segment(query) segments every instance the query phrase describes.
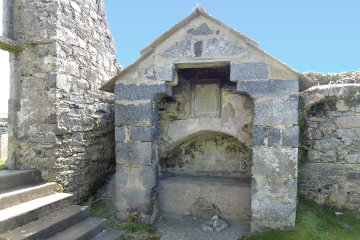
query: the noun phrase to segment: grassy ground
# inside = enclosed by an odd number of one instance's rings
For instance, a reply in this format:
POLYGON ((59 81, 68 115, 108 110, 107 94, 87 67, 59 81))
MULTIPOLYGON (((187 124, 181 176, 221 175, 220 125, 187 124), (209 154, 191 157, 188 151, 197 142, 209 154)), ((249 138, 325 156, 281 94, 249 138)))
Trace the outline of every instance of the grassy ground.
POLYGON ((117 240, 160 240, 159 236, 155 235, 155 228, 151 226, 143 224, 131 223, 121 223, 116 220, 116 212, 110 200, 106 199, 101 199, 93 202, 91 198, 84 204, 90 207, 90 216, 92 217, 103 218, 107 219, 107 227, 113 229, 125 232, 124 236, 121 237, 117 240))
POLYGON ((327 206, 321 206, 310 200, 309 200, 300 197, 297 209, 296 227, 287 231, 271 231, 247 237, 243 240, 360 240, 360 214, 350 211, 344 210, 340 210, 327 206), (340 216, 336 216, 334 212, 340 212, 344 214, 340 216), (347 228, 344 227, 340 224, 346 225, 347 228))
POLYGON ((6 169, 5 161, 7 160, 4 159, 0 159, 0 170, 2 170, 6 169))
MULTIPOLYGON (((290 230, 280 231, 269 231, 244 238, 241 240, 360 240, 360 214, 356 212, 347 210, 340 210, 332 207, 319 205, 300 196, 297 208, 296 226, 290 230), (344 214, 336 217, 335 212, 340 212, 344 214)), ((107 218, 107 227, 125 232, 125 235, 118 240, 160 240, 159 236, 155 235, 155 230, 152 226, 141 224, 135 224, 119 223, 116 219, 115 210, 109 200, 102 200, 94 202, 90 200, 84 204, 90 206, 90 215, 94 217, 103 218, 107 218)))

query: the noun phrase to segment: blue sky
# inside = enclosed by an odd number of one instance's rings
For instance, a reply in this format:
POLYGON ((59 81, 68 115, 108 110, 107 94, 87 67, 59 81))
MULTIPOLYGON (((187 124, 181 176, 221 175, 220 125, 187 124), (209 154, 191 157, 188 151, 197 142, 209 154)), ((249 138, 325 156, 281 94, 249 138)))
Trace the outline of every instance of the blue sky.
POLYGON ((311 71, 328 73, 360 69, 360 0, 303 0, 299 1, 279 0, 255 0, 251 1, 235 0, 191 0, 171 1, 167 0, 137 1, 104 0, 107 17, 117 48, 117 57, 125 68, 139 57, 139 51, 183 18, 188 15, 198 2, 212 15, 258 42, 263 49, 275 57, 281 60, 300 72, 311 71))

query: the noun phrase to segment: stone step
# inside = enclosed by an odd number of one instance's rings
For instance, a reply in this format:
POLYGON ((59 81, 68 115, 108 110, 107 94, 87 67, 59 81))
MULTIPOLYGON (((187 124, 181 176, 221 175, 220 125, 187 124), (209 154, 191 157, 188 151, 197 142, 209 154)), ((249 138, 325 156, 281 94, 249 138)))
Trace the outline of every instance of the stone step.
POLYGON ((55 193, 55 189, 56 183, 45 183, 47 184, 35 185, 25 185, 15 188, 8 189, 0 191, 0 210, 14 206, 28 201, 43 197, 48 196, 55 193))
POLYGON ((73 195, 65 193, 56 193, 51 195, 33 200, 20 204, 14 206, 6 209, 0 210, 0 234, 5 232, 16 228, 47 215, 60 209, 70 205, 73 199, 73 195))
POLYGON ((27 240, 46 239, 58 233, 87 218, 89 213, 88 207, 84 206, 73 205, 52 213, 37 220, 15 229, 6 233, 0 234, 0 239, 9 240, 27 240))
POLYGON ((1 170, 0 173, 0 190, 7 189, 20 186, 22 185, 26 185, 40 183, 42 182, 40 171, 36 169, 33 169, 29 170, 1 170))
POLYGON ((115 230, 107 229, 105 230, 99 234, 95 236, 92 240, 117 240, 121 235, 122 237, 123 233, 119 231, 115 230))
POLYGON ((61 232, 50 238, 48 239, 51 240, 87 240, 92 238, 100 233, 107 227, 105 227, 106 219, 88 218, 83 221, 74 225, 71 227, 61 232))

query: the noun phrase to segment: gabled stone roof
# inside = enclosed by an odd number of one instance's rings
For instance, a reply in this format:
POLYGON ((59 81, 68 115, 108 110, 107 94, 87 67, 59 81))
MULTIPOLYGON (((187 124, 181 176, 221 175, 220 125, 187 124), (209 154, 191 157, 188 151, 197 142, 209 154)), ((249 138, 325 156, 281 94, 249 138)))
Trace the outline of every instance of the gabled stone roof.
POLYGON ((159 45, 180 29, 197 17, 202 16, 213 22, 221 27, 225 30, 232 33, 240 38, 248 44, 267 56, 276 62, 280 63, 282 65, 291 72, 295 73, 299 78, 300 81, 299 86, 300 91, 304 91, 314 85, 306 76, 299 72, 295 70, 286 64, 272 56, 259 47, 259 44, 255 41, 231 27, 214 17, 207 13, 203 7, 199 4, 197 4, 190 14, 180 21, 167 31, 161 35, 147 46, 140 51, 141 56, 134 62, 122 71, 117 75, 112 78, 105 84, 100 88, 100 90, 113 93, 114 91, 114 86, 116 81, 122 77, 125 73, 130 71, 146 58, 148 56, 153 53, 158 45, 159 45))

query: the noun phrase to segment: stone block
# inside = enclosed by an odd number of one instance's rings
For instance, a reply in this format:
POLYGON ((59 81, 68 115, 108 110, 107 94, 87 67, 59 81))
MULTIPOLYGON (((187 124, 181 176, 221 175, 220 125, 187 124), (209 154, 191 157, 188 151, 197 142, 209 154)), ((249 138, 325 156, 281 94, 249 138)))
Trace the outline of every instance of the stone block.
POLYGON ((157 181, 158 181, 156 169, 151 166, 144 166, 140 167, 138 166, 134 167, 130 166, 118 166, 120 165, 116 166, 116 171, 115 175, 116 183, 119 188, 140 189, 151 189, 158 185, 157 181))
POLYGON ((244 48, 230 41, 226 40, 222 38, 214 38, 212 39, 208 39, 205 51, 205 55, 208 56, 226 56, 237 55, 242 53, 245 52, 244 48))
POLYGON ((339 129, 359 128, 360 128, 360 115, 356 115, 354 116, 344 116, 340 117, 335 120, 336 127, 339 129))
POLYGON ((341 138, 353 138, 355 135, 355 130, 353 129, 336 129, 337 136, 341 138))
POLYGON ((130 140, 137 141, 141 141, 148 142, 153 141, 156 139, 157 139, 158 132, 157 131, 157 127, 153 127, 151 128, 145 127, 147 128, 133 128, 131 131, 130 140))
POLYGON ((153 156, 153 149, 152 142, 131 142, 127 143, 121 142, 116 142, 116 163, 119 164, 135 164, 150 165, 152 164, 153 156))
POLYGON ((268 198, 268 197, 281 199, 286 202, 287 201, 292 202, 296 201, 297 191, 297 179, 287 178, 289 179, 283 178, 266 177, 258 176, 253 177, 252 186, 253 190, 252 193, 252 197, 257 199, 268 198))
POLYGON ((348 104, 345 104, 347 103, 343 100, 338 100, 336 103, 336 107, 337 111, 344 112, 349 111, 350 108, 348 104))
POLYGON ((269 96, 282 96, 297 93, 299 90, 299 80, 295 79, 296 80, 283 80, 269 79, 271 80, 253 81, 242 81, 237 83, 237 91, 244 92, 248 93, 252 98, 255 98, 269 96))
POLYGON ((298 148, 285 148, 279 147, 275 148, 259 147, 253 147, 253 161, 252 172, 253 176, 262 176, 288 178, 297 178, 297 172, 298 148))
POLYGON ((115 85, 114 91, 116 100, 152 100, 156 98, 156 95, 164 95, 171 96, 172 94, 172 87, 164 83, 162 84, 157 85, 151 84, 152 85, 142 84, 138 86, 134 84, 126 85, 120 83, 115 85))
POLYGON ((295 226, 296 210, 296 201, 292 202, 271 201, 271 200, 266 198, 264 199, 253 199, 251 208, 252 210, 252 216, 253 220, 264 221, 268 222, 281 223, 288 223, 289 226, 295 226))
POLYGON ((281 135, 280 134, 280 129, 276 128, 269 128, 267 129, 268 135, 268 145, 271 146, 279 146, 280 144, 281 135))
POLYGON ((309 150, 307 154, 307 157, 309 161, 320 160, 322 157, 322 152, 314 150, 309 150))
MULTIPOLYGON (((144 212, 150 214, 151 214, 153 201, 153 195, 152 190, 130 189, 132 188, 116 188, 116 199, 115 204, 118 211, 124 212, 128 211, 132 212, 137 211, 144 212)), ((128 219, 124 219, 122 220, 126 220, 128 219)))
POLYGON ((265 145, 264 140, 266 136, 266 129, 262 127, 258 126, 254 126, 253 129, 253 144, 256 146, 261 145, 265 145))
POLYGON ((347 172, 346 175, 346 179, 351 181, 356 180, 360 180, 360 171, 354 171, 350 172, 347 172))
POLYGON ((255 62, 246 62, 248 63, 232 64, 231 63, 230 76, 230 80, 233 81, 249 80, 256 79, 267 79, 268 77, 268 68, 267 64, 263 63, 255 62))
POLYGON ((147 79, 159 81, 164 81, 171 82, 175 80, 175 70, 173 64, 170 64, 166 65, 152 65, 148 67, 144 70, 144 75, 147 79))
POLYGON ((265 100, 261 101, 255 100, 254 113, 254 125, 270 125, 289 124, 298 125, 298 96, 290 96, 289 98, 283 99, 273 99, 265 100))
POLYGON ((120 127, 115 127, 115 141, 117 142, 121 142, 125 140, 125 135, 124 128, 120 127))
POLYGON ((121 126, 152 126, 154 123, 157 117, 156 111, 154 111, 152 102, 146 102, 148 103, 132 104, 125 104, 115 103, 115 125, 120 127, 121 126))
POLYGON ((298 147, 299 143, 299 127, 297 126, 292 126, 294 127, 287 128, 282 130, 282 145, 285 146, 294 147, 298 147))
POLYGON ((321 140, 315 140, 315 142, 314 149, 320 151, 325 152, 336 149, 341 144, 341 140, 339 139, 325 139, 321 140))

